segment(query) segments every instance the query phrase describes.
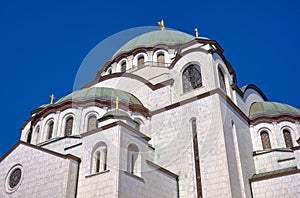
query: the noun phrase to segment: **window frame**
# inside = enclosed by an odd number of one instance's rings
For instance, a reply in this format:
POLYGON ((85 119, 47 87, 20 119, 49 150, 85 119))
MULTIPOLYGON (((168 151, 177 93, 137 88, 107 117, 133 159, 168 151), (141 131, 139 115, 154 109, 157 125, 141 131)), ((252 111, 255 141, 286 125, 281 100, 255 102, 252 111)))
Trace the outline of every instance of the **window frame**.
MULTIPOLYGON (((201 70, 201 65, 198 63, 190 62, 192 63, 188 63, 182 70, 181 75, 181 80, 182 92, 185 93, 192 92, 190 91, 196 90, 202 87, 203 87, 203 78, 201 70), (185 87, 185 78, 187 78, 187 75, 186 77, 185 73, 188 69, 188 68, 192 67, 194 66, 199 69, 195 69, 199 72, 200 75, 199 76, 200 82, 198 86, 194 88, 193 85, 190 85, 190 88, 187 89, 186 85, 185 87)), ((189 83, 191 83, 191 80, 189 80, 189 83)))

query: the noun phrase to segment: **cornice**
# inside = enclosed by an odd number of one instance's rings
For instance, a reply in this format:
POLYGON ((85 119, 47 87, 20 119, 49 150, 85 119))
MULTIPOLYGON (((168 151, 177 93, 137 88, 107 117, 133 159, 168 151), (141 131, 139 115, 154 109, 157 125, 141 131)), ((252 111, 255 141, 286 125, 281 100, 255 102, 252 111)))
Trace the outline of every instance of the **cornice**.
POLYGON ((0 163, 9 155, 20 145, 22 145, 27 146, 40 151, 53 155, 57 157, 59 157, 65 159, 71 159, 80 163, 81 159, 73 155, 69 154, 64 155, 50 150, 33 145, 22 141, 18 141, 10 150, 1 157, 0 162, 0 163))
POLYGON ((232 84, 231 86, 233 90, 237 91, 238 94, 243 98, 246 91, 246 90, 251 89, 255 90, 256 91, 260 94, 264 101, 268 101, 267 97, 265 95, 258 87, 253 84, 251 84, 247 85, 247 86, 244 91, 244 92, 240 90, 242 89, 238 88, 236 84, 232 84))
POLYGON ((137 80, 137 81, 141 82, 147 86, 154 91, 158 89, 162 88, 169 85, 172 85, 174 81, 173 79, 170 79, 160 83, 156 84, 155 85, 150 82, 144 78, 141 77, 134 74, 122 72, 117 72, 119 73, 114 73, 109 75, 101 76, 103 77, 98 77, 93 81, 83 88, 87 88, 92 86, 100 82, 102 82, 106 80, 122 77, 133 79, 137 80))

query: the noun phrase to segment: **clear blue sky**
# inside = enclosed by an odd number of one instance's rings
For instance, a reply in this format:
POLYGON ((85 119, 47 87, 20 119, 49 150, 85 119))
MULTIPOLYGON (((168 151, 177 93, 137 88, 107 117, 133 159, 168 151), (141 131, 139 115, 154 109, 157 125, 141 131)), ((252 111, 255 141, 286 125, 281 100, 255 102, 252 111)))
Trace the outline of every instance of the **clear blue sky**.
POLYGON ((101 41, 111 35, 126 29, 141 26, 155 26, 157 22, 163 18, 167 27, 176 29, 191 34, 196 26, 199 30, 201 35, 218 41, 225 50, 225 55, 236 71, 239 86, 252 83, 260 87, 270 101, 276 101, 286 103, 300 108, 299 93, 300 68, 299 64, 300 6, 298 0, 290 1, 257 0, 247 1, 173 1, 53 1, 13 1, 0 1, 0 35, 1 81, 2 87, 0 101, 2 105, 0 124, 1 128, 0 149, 0 157, 19 140, 21 127, 26 119, 30 119, 30 112, 42 104, 49 102, 49 95, 53 92, 59 98, 71 92, 76 73, 86 55, 101 41))

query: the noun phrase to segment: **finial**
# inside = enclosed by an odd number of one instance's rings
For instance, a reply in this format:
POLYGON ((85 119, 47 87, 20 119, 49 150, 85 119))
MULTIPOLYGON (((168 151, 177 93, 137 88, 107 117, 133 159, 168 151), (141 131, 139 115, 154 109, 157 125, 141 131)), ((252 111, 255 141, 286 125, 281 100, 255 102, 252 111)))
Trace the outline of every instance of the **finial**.
POLYGON ((120 97, 116 97, 116 102, 115 100, 116 106, 116 110, 120 109, 119 108, 119 102, 122 101, 118 98, 120 97))
POLYGON ((197 39, 199 35, 198 29, 196 28, 194 29, 196 36, 197 39))
POLYGON ((54 98, 55 100, 54 94, 51 94, 50 97, 51 101, 50 99, 50 104, 53 104, 54 98))
POLYGON ((164 22, 163 19, 159 22, 158 23, 159 27, 160 25, 161 30, 165 30, 164 22))

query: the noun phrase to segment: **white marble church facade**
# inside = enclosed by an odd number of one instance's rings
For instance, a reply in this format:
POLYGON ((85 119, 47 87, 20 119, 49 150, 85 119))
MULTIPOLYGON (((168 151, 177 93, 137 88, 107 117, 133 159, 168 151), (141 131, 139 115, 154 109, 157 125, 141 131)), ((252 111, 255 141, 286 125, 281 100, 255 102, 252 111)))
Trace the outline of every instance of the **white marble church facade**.
POLYGON ((51 104, 41 106, 32 112, 32 116, 23 126, 20 141, 0 159, 0 197, 138 197, 254 197, 300 197, 300 110, 285 104, 269 102, 261 90, 252 84, 241 88, 237 87, 234 69, 223 55, 223 49, 216 41, 205 38, 197 38, 179 31, 169 30, 160 30, 146 33, 135 38, 124 45, 115 54, 98 72, 95 79, 83 88, 70 94, 51 104))

